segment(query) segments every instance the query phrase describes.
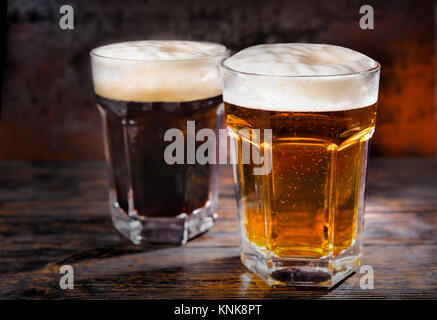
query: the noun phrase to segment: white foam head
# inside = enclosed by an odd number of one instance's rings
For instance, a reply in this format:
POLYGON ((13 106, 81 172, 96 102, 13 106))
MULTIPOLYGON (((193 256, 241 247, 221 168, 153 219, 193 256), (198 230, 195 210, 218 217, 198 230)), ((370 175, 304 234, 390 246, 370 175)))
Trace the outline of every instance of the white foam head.
POLYGON ((259 45, 247 48, 226 59, 223 64, 224 87, 223 92, 223 98, 225 102, 251 108, 276 111, 331 111, 344 110, 368 106, 376 103, 378 94, 379 76, 379 64, 372 59, 358 52, 338 46, 319 44, 289 43, 287 44, 273 44, 259 45))
POLYGON ((116 100, 143 102, 177 102, 198 100, 217 96, 222 93, 222 87, 219 66, 227 52, 226 48, 222 45, 214 43, 187 41, 154 41, 150 40, 116 43, 96 48, 91 51, 92 70, 94 89, 97 95, 116 100))

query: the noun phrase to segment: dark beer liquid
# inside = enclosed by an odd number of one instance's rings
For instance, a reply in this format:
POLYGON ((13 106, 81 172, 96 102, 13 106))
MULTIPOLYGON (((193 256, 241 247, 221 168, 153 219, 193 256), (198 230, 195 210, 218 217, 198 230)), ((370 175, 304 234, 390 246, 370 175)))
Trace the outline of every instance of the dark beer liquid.
MULTIPOLYGON (((195 121, 196 132, 204 128, 215 129, 217 108, 222 102, 221 96, 201 100, 186 102, 131 102, 108 99, 97 96, 98 103, 103 114, 104 131, 107 156, 112 176, 112 191, 120 207, 126 212, 135 212, 140 215, 151 217, 173 217, 183 213, 190 214, 194 210, 205 206, 208 200, 213 168, 211 164, 186 164, 186 135, 187 121, 195 121), (184 134, 185 164, 166 164, 164 157, 164 152, 167 146, 173 142, 164 141, 164 135, 167 130, 173 128, 180 129, 184 134)), ((204 142, 196 142, 196 147, 204 142)))

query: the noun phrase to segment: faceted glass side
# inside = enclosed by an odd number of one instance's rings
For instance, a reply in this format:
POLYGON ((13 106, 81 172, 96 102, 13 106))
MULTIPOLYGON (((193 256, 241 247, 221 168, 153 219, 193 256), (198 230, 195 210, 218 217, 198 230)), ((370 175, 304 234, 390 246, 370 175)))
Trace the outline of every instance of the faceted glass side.
MULTIPOLYGON (((348 178, 347 183, 335 182, 344 178, 344 174, 339 171, 319 175, 321 180, 316 191, 326 192, 325 196, 327 203, 316 203, 312 205, 299 215, 294 213, 280 211, 278 206, 281 202, 276 199, 264 203, 258 200, 259 208, 248 207, 245 199, 242 195, 241 190, 237 190, 238 208, 240 223, 241 251, 241 260, 249 269, 260 276, 271 285, 285 285, 331 287, 346 277, 361 265, 361 249, 365 204, 365 190, 369 139, 361 142, 353 148, 360 148, 360 159, 354 159, 354 171, 357 175, 348 178), (351 190, 348 186, 351 182, 355 184, 351 190), (352 203, 352 209, 344 204, 352 203), (257 229, 252 233, 250 228, 257 229)), ((333 155, 327 155, 326 160, 330 162, 329 169, 345 160, 336 150, 333 155)), ((237 163, 234 168, 236 182, 240 181, 241 171, 237 163)), ((268 189, 276 185, 259 184, 264 188, 268 189)), ((279 192, 275 197, 281 196, 279 192)))
POLYGON ((135 244, 148 243, 168 243, 183 244, 211 228, 217 216, 218 190, 218 165, 214 163, 200 164, 168 164, 164 162, 164 148, 171 142, 165 142, 163 138, 165 130, 173 128, 179 129, 186 134, 187 120, 194 120, 197 130, 208 128, 216 131, 223 126, 223 109, 220 96, 206 101, 200 101, 198 106, 190 101, 189 106, 167 103, 144 103, 140 105, 129 103, 114 102, 100 98, 98 106, 102 119, 105 151, 109 174, 109 204, 111 217, 116 228, 135 244), (187 115, 188 107, 195 108, 187 115), (141 109, 133 118, 132 115, 137 109, 141 109), (156 114, 150 110, 157 109, 156 114), (117 107, 116 113, 113 106, 117 107), (128 114, 124 115, 120 110, 128 114), (183 112, 182 116, 177 114, 183 112), (151 128, 155 124, 155 129, 151 128))
POLYGON ((226 104, 227 121, 233 159, 241 239, 241 260, 250 269, 272 285, 281 285, 331 287, 352 273, 361 263, 361 245, 365 204, 365 193, 369 142, 374 130, 376 105, 365 107, 360 110, 336 113, 318 114, 293 113, 289 114, 260 112, 226 104), (250 145, 260 153, 268 149, 271 156, 271 171, 264 175, 253 175, 254 164, 243 162, 243 145, 250 140, 251 133, 247 134, 242 128, 260 128, 273 129, 273 138, 271 143, 258 144, 251 141, 250 145), (305 120, 311 117, 318 125, 315 130, 305 126, 305 120), (278 126, 271 120, 281 116, 285 125, 278 126), (326 132, 318 131, 320 127, 328 128, 326 132), (300 132, 296 129, 299 125, 304 127, 300 132))

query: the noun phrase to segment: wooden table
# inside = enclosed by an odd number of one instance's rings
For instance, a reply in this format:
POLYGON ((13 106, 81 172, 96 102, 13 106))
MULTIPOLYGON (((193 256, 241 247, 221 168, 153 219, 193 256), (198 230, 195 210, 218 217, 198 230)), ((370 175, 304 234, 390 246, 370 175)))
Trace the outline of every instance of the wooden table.
POLYGON ((373 159, 370 165, 366 216, 363 264, 370 265, 374 268, 375 286, 373 290, 360 288, 359 281, 362 275, 357 272, 333 290, 318 290, 269 287, 240 263, 235 200, 231 169, 226 167, 221 170, 220 217, 213 229, 184 246, 138 247, 132 245, 115 231, 108 213, 106 172, 104 162, 52 164, 40 164, 17 162, 4 162, 0 164, 0 299, 21 298, 131 299, 146 298, 320 298, 325 299, 362 298, 437 298, 437 159, 373 159), (61 290, 59 286, 60 266, 67 264, 74 267, 74 290, 61 290))

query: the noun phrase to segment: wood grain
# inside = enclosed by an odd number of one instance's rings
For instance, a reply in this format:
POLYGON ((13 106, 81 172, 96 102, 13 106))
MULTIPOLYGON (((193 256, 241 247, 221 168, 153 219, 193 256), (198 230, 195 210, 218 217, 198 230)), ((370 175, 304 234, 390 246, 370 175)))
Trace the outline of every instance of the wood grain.
POLYGON ((107 182, 105 165, 101 162, 46 164, 19 162, 0 162, 0 299, 22 298, 27 299, 141 299, 204 298, 208 299, 227 298, 284 298, 361 299, 376 298, 437 299, 437 159, 378 159, 371 161, 369 172, 368 197, 366 214, 363 264, 371 265, 375 273, 375 289, 363 290, 359 287, 360 274, 356 273, 332 290, 320 290, 281 288, 271 288, 244 267, 239 260, 239 243, 233 182, 231 168, 221 168, 220 219, 210 231, 181 247, 163 246, 134 246, 118 234, 110 221, 107 205, 107 182), (61 290, 58 283, 60 278, 59 267, 66 264, 73 265, 75 272, 75 286, 73 290, 61 290))

